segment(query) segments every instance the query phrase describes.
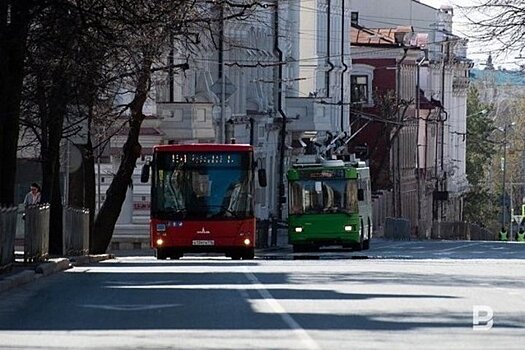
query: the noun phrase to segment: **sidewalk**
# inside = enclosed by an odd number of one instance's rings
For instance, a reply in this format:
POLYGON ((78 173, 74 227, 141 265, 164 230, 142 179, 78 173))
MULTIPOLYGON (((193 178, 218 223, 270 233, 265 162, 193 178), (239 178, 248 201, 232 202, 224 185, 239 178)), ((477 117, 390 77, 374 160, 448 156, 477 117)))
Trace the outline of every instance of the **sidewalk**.
POLYGON ((113 258, 115 257, 111 254, 89 255, 83 256, 51 258, 44 262, 32 263, 23 262, 23 259, 18 258, 20 254, 16 253, 17 258, 13 264, 7 269, 0 272, 0 293, 4 292, 31 282, 40 278, 46 276, 68 269, 74 266, 81 266, 113 258))

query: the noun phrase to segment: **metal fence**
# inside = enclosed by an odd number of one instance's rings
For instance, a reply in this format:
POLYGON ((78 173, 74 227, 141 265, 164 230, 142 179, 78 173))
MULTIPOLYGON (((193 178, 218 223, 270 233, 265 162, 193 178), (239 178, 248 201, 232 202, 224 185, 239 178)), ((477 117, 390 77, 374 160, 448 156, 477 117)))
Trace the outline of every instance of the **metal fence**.
POLYGON ((268 220, 257 220, 256 224, 255 243, 255 247, 258 248, 267 248, 268 246, 268 242, 270 225, 270 221, 268 220))
POLYGON ((392 203, 392 196, 393 196, 391 191, 377 191, 372 194, 372 208, 373 212, 372 217, 373 221, 374 235, 380 237, 385 234, 385 228, 386 218, 393 216, 392 203))
POLYGON ((47 259, 49 254, 49 226, 50 204, 42 204, 40 205, 31 205, 26 207, 25 212, 24 256, 24 262, 39 261, 43 261, 47 259))
POLYGON ((403 218, 389 218, 391 217, 385 219, 384 238, 388 239, 399 240, 410 240, 411 236, 411 229, 410 220, 403 218))
POLYGON ((14 252, 16 231, 17 215, 17 207, 0 207, 0 270, 10 266, 15 260, 15 254, 14 252))
POLYGON ((495 240, 496 234, 488 229, 480 227, 479 225, 462 222, 442 222, 438 223, 434 223, 432 227, 431 238, 433 239, 456 240, 495 240))
POLYGON ((89 251, 89 209, 82 209, 67 207, 64 211, 64 253, 67 255, 87 255, 89 251))

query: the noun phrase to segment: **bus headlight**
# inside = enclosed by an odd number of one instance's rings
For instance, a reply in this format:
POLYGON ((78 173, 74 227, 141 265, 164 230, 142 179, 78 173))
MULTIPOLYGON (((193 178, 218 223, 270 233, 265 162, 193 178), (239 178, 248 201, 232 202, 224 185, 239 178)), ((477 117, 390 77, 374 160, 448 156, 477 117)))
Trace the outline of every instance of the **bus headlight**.
POLYGON ((251 243, 250 239, 246 238, 244 241, 244 244, 247 246, 249 246, 251 243))
POLYGON ((163 239, 158 238, 156 242, 157 246, 162 246, 164 242, 163 239))
POLYGON ((295 227, 295 232, 297 233, 301 233, 303 230, 303 228, 301 227, 295 227))
POLYGON ((353 230, 351 229, 353 229, 351 225, 346 225, 344 228, 344 230, 348 232, 351 231, 353 230))

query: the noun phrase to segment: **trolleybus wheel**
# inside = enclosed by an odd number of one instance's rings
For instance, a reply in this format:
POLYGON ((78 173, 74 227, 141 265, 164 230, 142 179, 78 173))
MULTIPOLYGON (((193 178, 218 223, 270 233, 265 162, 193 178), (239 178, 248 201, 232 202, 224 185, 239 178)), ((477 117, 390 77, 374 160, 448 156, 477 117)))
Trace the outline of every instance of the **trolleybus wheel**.
POLYGON ((307 251, 306 246, 304 245, 299 245, 295 244, 297 245, 293 245, 293 251, 294 253, 298 253, 307 251))

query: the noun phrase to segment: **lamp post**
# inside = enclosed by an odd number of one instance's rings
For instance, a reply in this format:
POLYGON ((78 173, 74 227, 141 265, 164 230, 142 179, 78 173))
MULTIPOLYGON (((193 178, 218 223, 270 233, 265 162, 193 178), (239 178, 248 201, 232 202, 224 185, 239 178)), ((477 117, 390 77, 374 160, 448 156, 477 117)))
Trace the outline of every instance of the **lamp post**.
POLYGON ((502 175, 503 176, 502 183, 502 200, 501 204, 502 216, 502 229, 505 228, 506 219, 505 202, 505 194, 506 172, 506 154, 507 132, 507 124, 503 129, 503 136, 504 134, 503 143, 503 154, 502 175))
MULTIPOLYGON (((502 218, 501 223, 502 229, 505 228, 506 219, 505 200, 506 176, 506 162, 507 164, 506 158, 507 142, 508 128, 515 125, 514 121, 513 123, 507 124, 502 128, 497 128, 503 132, 503 147, 502 170, 502 195, 501 204, 502 218)), ((509 238, 512 239, 512 232, 509 232, 509 238)))

